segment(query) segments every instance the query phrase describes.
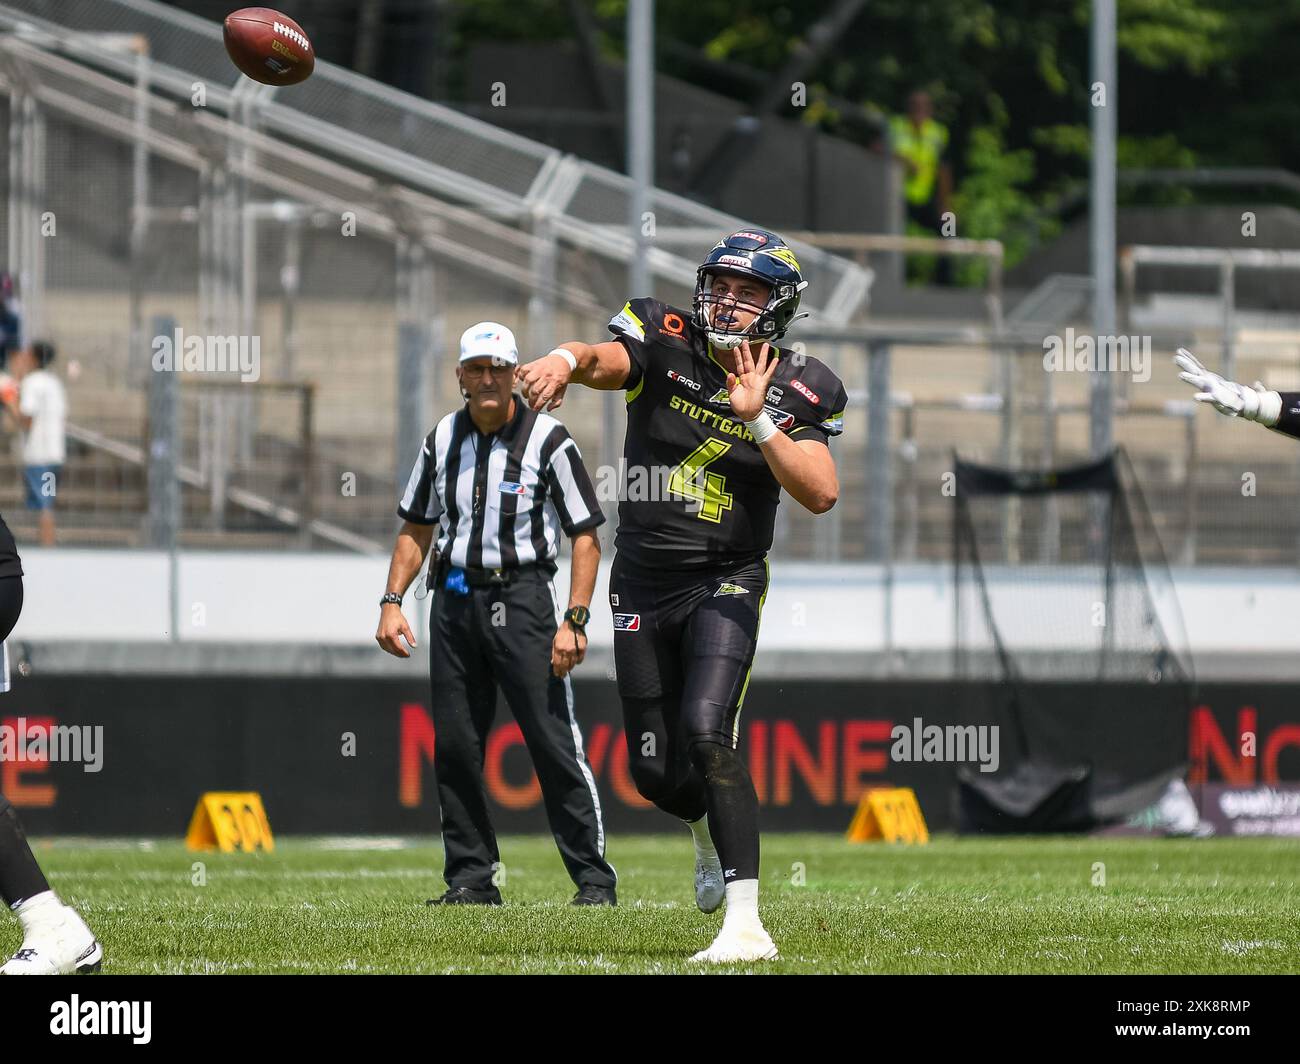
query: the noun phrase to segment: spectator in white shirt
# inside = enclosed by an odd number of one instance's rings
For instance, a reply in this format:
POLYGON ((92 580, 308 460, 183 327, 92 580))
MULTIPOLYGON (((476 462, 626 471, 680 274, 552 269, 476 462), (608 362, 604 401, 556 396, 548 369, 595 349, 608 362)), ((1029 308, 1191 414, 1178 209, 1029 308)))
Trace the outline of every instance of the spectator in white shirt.
POLYGON ((17 394, 11 389, 2 399, 22 430, 23 470, 27 508, 39 512, 40 544, 49 547, 55 544, 55 524, 53 511, 58 479, 66 457, 65 434, 67 404, 63 383, 48 369, 55 357, 54 345, 44 341, 36 341, 10 356, 9 368, 18 383, 17 394))

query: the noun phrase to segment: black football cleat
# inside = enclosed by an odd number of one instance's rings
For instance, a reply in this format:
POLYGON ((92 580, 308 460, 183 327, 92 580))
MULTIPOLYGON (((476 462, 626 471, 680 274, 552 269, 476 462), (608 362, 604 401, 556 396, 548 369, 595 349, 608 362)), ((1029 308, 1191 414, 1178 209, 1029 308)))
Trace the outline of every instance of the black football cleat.
POLYGON ((616 895, 614 888, 591 885, 585 885, 578 890, 571 903, 575 906, 608 906, 613 907, 617 905, 616 895))
POLYGON ((484 889, 476 889, 463 886, 449 889, 440 897, 427 900, 426 905, 492 905, 499 906, 503 904, 499 890, 495 887, 484 889))

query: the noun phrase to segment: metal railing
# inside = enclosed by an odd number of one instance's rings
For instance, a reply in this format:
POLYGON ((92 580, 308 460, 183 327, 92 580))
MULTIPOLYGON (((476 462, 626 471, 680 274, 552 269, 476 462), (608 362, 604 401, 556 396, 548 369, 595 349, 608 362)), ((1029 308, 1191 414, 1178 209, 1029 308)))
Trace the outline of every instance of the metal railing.
POLYGON ((995 333, 1001 330, 1004 322, 1003 291, 1004 246, 1001 241, 950 237, 927 237, 896 234, 840 233, 829 232, 811 233, 795 232, 789 236, 805 241, 825 250, 850 255, 864 270, 869 269, 868 256, 872 254, 920 254, 958 258, 975 258, 984 260, 988 267, 985 298, 989 328, 995 333))
MULTIPOLYGON (((631 182, 624 176, 322 62, 308 84, 285 91, 259 86, 239 76, 225 55, 219 25, 146 0, 10 0, 0 3, 0 92, 5 96, 9 147, 5 266, 18 274, 28 335, 52 335, 65 355, 87 352, 73 404, 86 448, 107 440, 142 447, 111 432, 148 381, 149 323, 157 313, 172 316, 191 335, 261 337, 265 380, 316 382, 317 438, 349 451, 348 468, 387 486, 404 478, 455 364, 444 354, 465 325, 488 316, 508 323, 532 353, 602 325, 628 294, 619 284, 636 243, 628 223, 631 182), (41 228, 57 222, 58 240, 41 228)), ((657 227, 693 227, 708 235, 693 247, 652 239, 647 259, 656 295, 687 301, 699 259, 721 233, 757 224, 656 189, 649 200, 657 227)), ((824 322, 843 325, 863 308, 871 274, 850 261, 803 244, 797 250, 819 282, 804 302, 824 322)), ((235 472, 251 453, 248 404, 240 401, 214 417, 231 420, 235 472)), ((210 501, 219 514, 227 496, 217 488, 210 501)), ((613 432, 606 432, 599 450, 608 459, 613 432)))
POLYGON ((1238 269, 1300 270, 1300 251, 1279 249, 1203 248, 1130 245, 1120 250, 1120 271, 1123 320, 1130 321, 1136 298, 1137 272, 1141 265, 1168 265, 1217 269, 1219 276, 1220 297, 1222 305, 1220 370, 1226 378, 1235 379, 1237 343, 1235 276, 1238 269))

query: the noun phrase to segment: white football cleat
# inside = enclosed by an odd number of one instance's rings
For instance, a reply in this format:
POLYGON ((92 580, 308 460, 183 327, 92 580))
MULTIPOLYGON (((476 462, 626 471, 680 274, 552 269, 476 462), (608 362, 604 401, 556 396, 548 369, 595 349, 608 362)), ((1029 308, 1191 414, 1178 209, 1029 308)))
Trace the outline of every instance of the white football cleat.
POLYGON ((697 907, 704 913, 712 913, 720 907, 725 897, 725 886, 722 865, 716 853, 706 857, 697 851, 696 858, 694 886, 697 907))
POLYGON ((727 963, 739 963, 778 959, 778 950, 770 936, 760 923, 730 928, 725 924, 714 941, 708 948, 697 953, 690 958, 693 962, 722 964, 727 963))
POLYGON ((92 973, 98 971, 102 963, 103 951, 101 945, 76 911, 65 905, 58 916, 31 930, 24 938, 22 946, 0 969, 0 975, 47 975, 92 973))

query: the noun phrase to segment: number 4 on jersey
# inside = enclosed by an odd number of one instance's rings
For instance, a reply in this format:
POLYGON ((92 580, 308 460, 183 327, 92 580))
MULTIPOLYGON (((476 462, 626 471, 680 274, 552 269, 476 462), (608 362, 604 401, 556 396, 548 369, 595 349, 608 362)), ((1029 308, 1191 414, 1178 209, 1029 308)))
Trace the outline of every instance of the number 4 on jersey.
POLYGON ((668 489, 671 494, 700 502, 699 518, 720 524, 723 512, 733 507, 733 495, 725 491, 725 477, 715 472, 708 471, 707 467, 725 454, 731 447, 732 443, 716 438, 709 438, 669 472, 668 489))

